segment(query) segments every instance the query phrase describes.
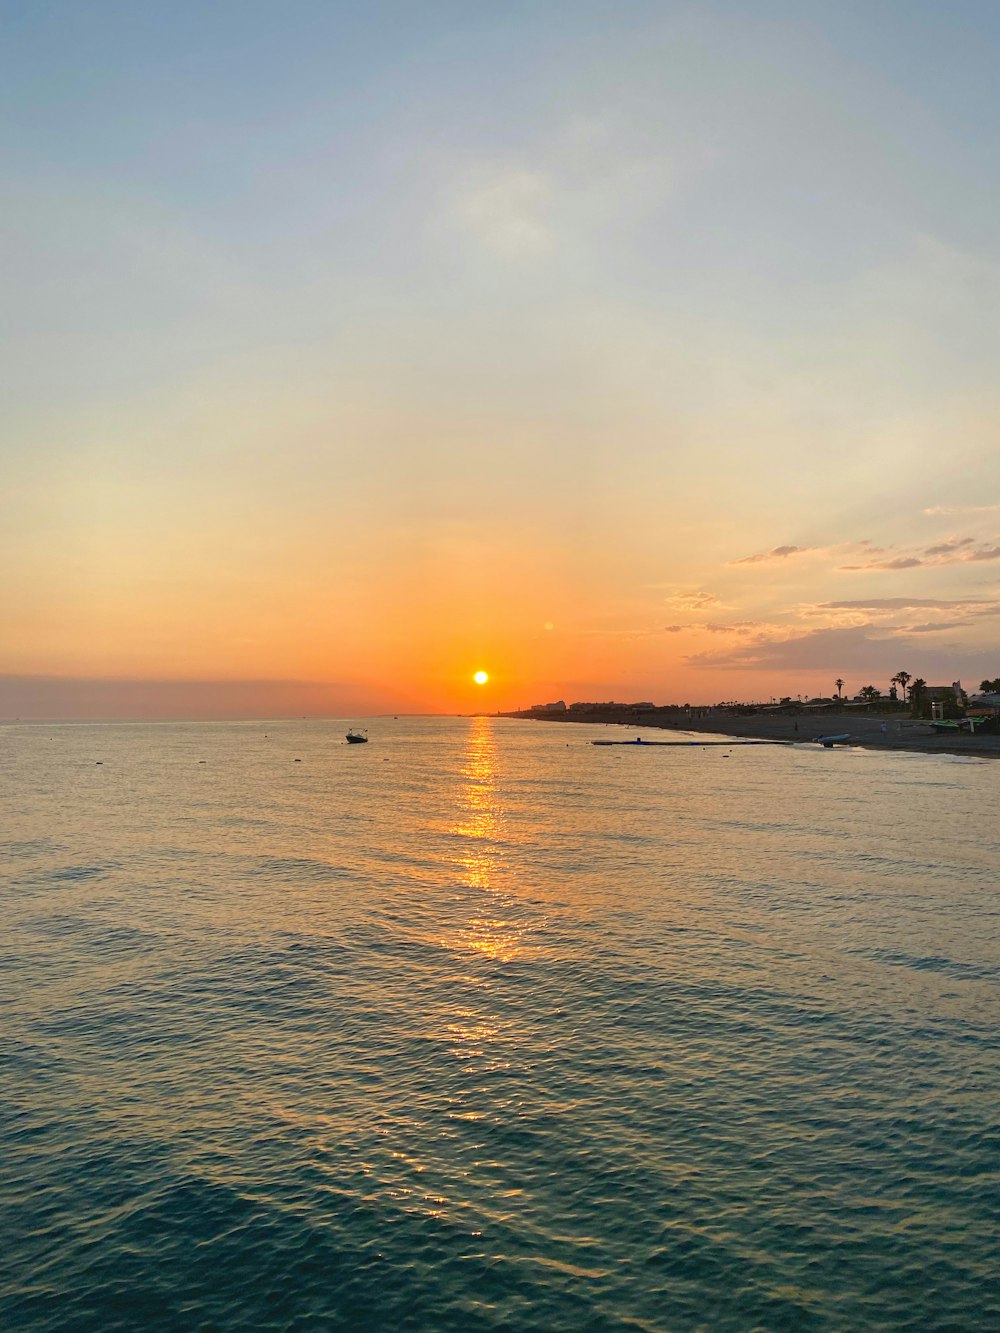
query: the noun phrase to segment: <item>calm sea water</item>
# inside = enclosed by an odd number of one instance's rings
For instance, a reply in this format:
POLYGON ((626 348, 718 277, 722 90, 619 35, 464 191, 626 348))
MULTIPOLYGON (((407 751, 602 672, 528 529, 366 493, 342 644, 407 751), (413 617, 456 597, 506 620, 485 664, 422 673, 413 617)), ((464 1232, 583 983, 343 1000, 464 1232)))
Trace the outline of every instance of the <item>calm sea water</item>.
POLYGON ((921 756, 764 747, 630 750, 592 748, 597 729, 491 720, 372 720, 369 746, 346 747, 343 722, 1 727, 3 915, 0 980, 0 1327, 7 1333, 386 1330, 642 1330, 648 1333, 974 1331, 1000 1329, 1000 891, 1000 764, 921 756))

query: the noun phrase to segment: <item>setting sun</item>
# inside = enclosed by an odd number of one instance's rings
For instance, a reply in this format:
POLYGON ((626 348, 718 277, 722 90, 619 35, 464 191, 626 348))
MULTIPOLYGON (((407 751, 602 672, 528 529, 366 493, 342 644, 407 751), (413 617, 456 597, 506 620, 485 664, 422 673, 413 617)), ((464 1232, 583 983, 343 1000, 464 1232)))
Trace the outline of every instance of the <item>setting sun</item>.
POLYGON ((474 681, 479 685, 483 685, 488 682, 489 678, 488 673, 482 670, 478 670, 473 677, 474 681))

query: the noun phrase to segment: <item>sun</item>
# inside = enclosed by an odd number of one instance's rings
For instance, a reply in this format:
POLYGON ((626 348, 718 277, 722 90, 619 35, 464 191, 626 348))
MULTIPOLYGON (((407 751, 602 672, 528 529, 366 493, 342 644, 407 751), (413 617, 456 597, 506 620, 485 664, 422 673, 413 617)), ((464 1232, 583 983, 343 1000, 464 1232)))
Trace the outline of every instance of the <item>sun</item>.
POLYGON ((474 673, 473 679, 477 685, 485 685, 489 680, 489 676, 487 672, 483 670, 480 670, 474 673))

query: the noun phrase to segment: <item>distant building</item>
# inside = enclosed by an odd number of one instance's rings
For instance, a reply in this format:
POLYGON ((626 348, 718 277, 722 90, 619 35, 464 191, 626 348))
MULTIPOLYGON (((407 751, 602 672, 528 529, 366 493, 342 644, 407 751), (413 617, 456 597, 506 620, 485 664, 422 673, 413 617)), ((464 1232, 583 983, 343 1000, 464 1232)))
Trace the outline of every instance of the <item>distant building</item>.
POLYGON ((548 703, 543 703, 531 705, 530 711, 535 712, 563 712, 567 711, 567 705, 562 699, 557 701, 548 703))
POLYGON ((954 682, 950 685, 927 686, 923 693, 923 702, 930 705, 931 717, 936 720, 952 715, 961 709, 965 697, 960 682, 954 682), (947 712, 952 709, 952 713, 947 712))

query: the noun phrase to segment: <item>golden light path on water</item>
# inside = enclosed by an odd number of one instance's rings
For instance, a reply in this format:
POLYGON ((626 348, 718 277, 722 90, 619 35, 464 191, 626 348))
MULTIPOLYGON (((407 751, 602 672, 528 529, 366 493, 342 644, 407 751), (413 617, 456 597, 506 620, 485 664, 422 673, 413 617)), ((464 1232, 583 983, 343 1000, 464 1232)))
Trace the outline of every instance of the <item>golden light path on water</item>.
MULTIPOLYGON (((461 842, 453 863, 464 888, 482 896, 482 904, 454 936, 442 940, 443 945, 461 955, 473 955, 500 964, 511 963, 523 953, 523 929, 502 911, 505 901, 495 882, 503 863, 506 822, 498 778, 498 760, 494 730, 488 718, 472 719, 461 769, 460 799, 463 809, 449 833, 461 842)), ((474 1008, 462 1007, 447 1028, 456 1058, 483 1062, 493 1070, 509 1065, 501 1049, 511 1039, 510 1024, 501 1020, 489 1002, 488 981, 482 980, 485 1005, 474 1008)), ((477 1112, 469 1110, 466 1117, 476 1118, 477 1112)))
MULTIPOLYGON (((461 771, 464 782, 461 796, 466 810, 451 831, 463 841, 456 863, 466 887, 482 891, 485 908, 494 909, 502 904, 493 882, 503 858, 502 844, 505 833, 505 820, 497 783, 497 763, 496 744, 489 718, 475 718, 470 729, 465 758, 461 771)), ((472 918, 461 937, 461 946, 500 961, 509 962, 520 952, 521 932, 511 921, 492 909, 472 918)))

